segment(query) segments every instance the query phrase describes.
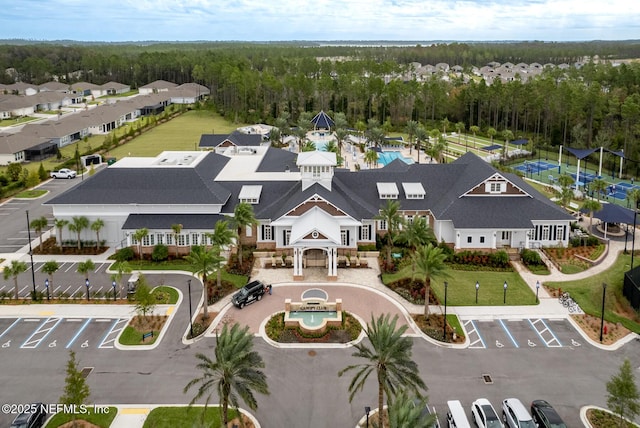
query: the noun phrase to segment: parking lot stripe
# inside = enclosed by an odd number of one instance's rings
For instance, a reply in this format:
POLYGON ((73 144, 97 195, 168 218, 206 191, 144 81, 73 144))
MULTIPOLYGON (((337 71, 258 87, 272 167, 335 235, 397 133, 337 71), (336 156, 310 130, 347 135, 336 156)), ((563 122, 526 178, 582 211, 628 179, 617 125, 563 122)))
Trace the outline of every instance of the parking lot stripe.
POLYGON ((513 344, 516 348, 519 348, 519 346, 515 339, 510 332, 504 323, 502 319, 500 319, 498 320, 502 327, 505 332, 513 344))
POLYGON ((482 337, 473 320, 469 320, 469 321, 473 327, 474 330, 477 335, 479 340, 482 345, 483 349, 487 347, 485 342, 482 337))
POLYGON ((541 333, 547 331, 552 337, 553 338, 545 342, 548 347, 562 347, 561 343, 557 337, 549 327, 543 319, 538 320, 545 326, 545 330, 544 328, 541 333), (557 343, 553 346, 552 344, 553 342, 557 343))
POLYGON ((29 337, 20 347, 23 348, 36 348, 55 328, 62 320, 62 318, 46 318, 40 325, 29 337), (54 321, 56 322, 51 327, 45 328, 47 324, 54 321), (40 337, 34 339, 34 336, 41 334, 41 333, 45 333, 40 337))
POLYGON ((105 335, 102 341, 98 347, 101 348, 113 348, 113 344, 118 335, 126 326, 128 322, 128 319, 116 319, 113 324, 111 328, 105 335))
POLYGON ((91 320, 91 318, 90 318, 85 321, 85 322, 74 336, 68 343, 65 348, 66 349, 68 349, 75 341, 80 335, 86 327, 87 327, 91 320))
POLYGON ((75 263, 70 263, 69 267, 64 271, 67 272, 72 269, 75 263))
POLYGON ((1 338, 13 327, 22 319, 20 318, 18 318, 6 329, 0 334, 0 338, 1 338))

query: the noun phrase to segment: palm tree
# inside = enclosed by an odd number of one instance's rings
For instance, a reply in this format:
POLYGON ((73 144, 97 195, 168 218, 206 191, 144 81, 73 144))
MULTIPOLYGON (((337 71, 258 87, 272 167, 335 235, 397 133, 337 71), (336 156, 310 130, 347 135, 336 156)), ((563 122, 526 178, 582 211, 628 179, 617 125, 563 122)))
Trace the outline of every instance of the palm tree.
POLYGON ((89 225, 89 221, 86 217, 82 216, 74 216, 71 221, 68 225, 70 232, 77 234, 77 248, 81 250, 81 242, 80 238, 82 230, 86 229, 89 225))
POLYGON ((183 226, 182 224, 172 224, 171 227, 173 234, 175 248, 176 256, 175 254, 176 260, 179 256, 178 249, 178 238, 181 233, 183 226))
MULTIPOLYGON (((217 246, 219 250, 218 249, 219 254, 223 249, 228 247, 233 241, 236 236, 235 232, 229 227, 229 222, 225 220, 216 223, 213 233, 207 233, 206 236, 210 239, 214 246, 217 246)), ((217 273, 217 285, 220 290, 221 286, 221 265, 216 269, 217 273)))
POLYGON ((476 148, 477 143, 476 139, 476 135, 479 131, 480 133, 480 127, 475 125, 471 126, 470 126, 469 130, 473 133, 474 141, 474 148, 476 148))
POLYGON ((69 221, 64 219, 55 219, 54 221, 54 225, 57 230, 58 234, 58 236, 57 236, 60 248, 62 248, 62 244, 63 242, 62 237, 62 233, 64 229, 69 223, 69 221))
POLYGON ((191 249, 190 254, 185 257, 185 260, 192 265, 194 276, 199 274, 202 276, 204 301, 204 305, 203 318, 208 319, 208 303, 207 276, 215 267, 217 265, 218 267, 224 258, 220 256, 220 250, 218 246, 208 249, 203 246, 192 246, 191 249))
POLYGON ((374 127, 366 131, 366 137, 368 142, 373 144, 376 148, 382 146, 385 140, 385 134, 382 129, 378 127, 374 127))
POLYGON ((42 271, 48 275, 49 279, 49 287, 53 287, 53 275, 59 268, 59 264, 55 261, 56 260, 46 261, 42 268, 42 271))
POLYGON ((593 213, 602 209, 602 204, 599 202, 595 200, 591 199, 587 199, 582 205, 581 210, 588 212, 589 212, 590 218, 590 227, 592 227, 593 217, 593 213))
POLYGON ((112 274, 111 279, 116 282, 120 291, 120 297, 124 299, 124 288, 121 282, 124 274, 128 274, 132 272, 132 269, 128 261, 124 260, 119 260, 113 264, 111 268, 116 272, 112 274))
POLYGON ((43 246, 42 236, 43 230, 47 227, 48 223, 48 221, 46 217, 42 216, 40 217, 35 219, 30 222, 30 226, 39 236, 39 248, 42 253, 42 244, 43 246))
POLYGON ((491 144, 493 144, 493 139, 497 134, 497 132, 495 128, 491 127, 490 126, 487 130, 487 134, 490 138, 491 144))
POLYGON ((387 256, 386 258, 387 264, 391 264, 391 251, 395 241, 397 232, 402 224, 403 220, 400 211, 400 203, 396 200, 388 199, 383 207, 381 207, 378 215, 374 216, 374 219, 385 222, 387 227, 386 237, 387 245, 387 256))
POLYGON ((143 257, 142 252, 142 243, 143 239, 147 237, 149 234, 149 230, 146 228, 142 228, 137 230, 136 230, 133 235, 133 239, 137 242, 138 248, 138 254, 141 261, 143 257))
POLYGON ((341 154, 342 152, 344 142, 346 139, 349 133, 346 128, 336 128, 334 132, 334 133, 339 151, 338 153, 341 154))
POLYGON ((508 129, 502 132, 502 136, 505 140, 504 151, 504 158, 506 159, 508 155, 508 145, 511 140, 513 140, 514 136, 512 131, 508 129))
POLYGON ((411 120, 406 123, 406 125, 405 129, 408 135, 409 145, 410 149, 410 153, 412 152, 413 142, 413 138, 419 126, 420 126, 418 122, 413 120, 411 120))
POLYGON ((404 388, 397 393, 393 399, 389 398, 387 399, 388 408, 389 428, 403 428, 407 427, 418 428, 430 428, 434 426, 436 414, 424 415, 423 413, 424 409, 427 405, 427 401, 426 397, 411 397, 404 388))
MULTIPOLYGON (((89 259, 88 259, 84 262, 80 262, 78 265, 77 269, 77 273, 79 273, 85 281, 87 284, 89 280, 89 272, 95 269, 95 265, 93 261, 89 259)), ((87 300, 90 300, 89 287, 87 287, 87 300)))
POLYGON ((239 266, 241 267, 243 263, 242 262, 243 251, 242 244, 242 234, 243 230, 250 226, 252 227, 258 224, 251 204, 245 202, 241 202, 234 208, 234 216, 232 220, 233 225, 237 228, 238 246, 238 258, 239 266))
POLYGON ((100 231, 105 225, 104 221, 102 219, 98 218, 91 225, 91 230, 95 232, 97 237, 96 244, 96 248, 97 250, 100 246, 100 231))
POLYGON ((458 144, 460 144, 460 140, 462 131, 464 131, 466 126, 464 122, 457 122, 455 125, 456 130, 458 135, 458 144))
POLYGON ((424 127, 420 126, 416 129, 415 134, 416 141, 417 147, 417 162, 420 163, 420 153, 422 150, 422 143, 426 141, 428 138, 428 133, 424 127))
POLYGON ((213 392, 217 392, 222 410, 222 426, 228 426, 228 409, 230 404, 235 408, 239 408, 238 396, 253 410, 257 409, 257 402, 254 396, 254 391, 262 394, 269 395, 268 387, 265 374, 260 369, 265 367, 264 361, 258 352, 253 350, 253 335, 249 333, 249 326, 242 328, 235 322, 230 329, 226 323, 223 327, 220 335, 216 335, 216 344, 214 352, 215 361, 201 353, 196 354, 196 358, 200 361, 195 368, 202 370, 202 376, 191 380, 183 389, 184 394, 193 386, 199 384, 198 391, 191 401, 190 406, 206 394, 208 403, 213 392))
POLYGON ((19 294, 18 277, 21 273, 26 272, 27 268, 28 268, 26 263, 21 261, 12 260, 10 265, 4 267, 3 274, 5 280, 7 280, 13 276, 14 282, 15 300, 19 299, 19 294))
POLYGON ((366 332, 371 348, 364 343, 355 344, 356 351, 352 356, 368 360, 363 363, 349 366, 339 372, 338 377, 355 368, 356 372, 349 386, 350 398, 351 403, 356 392, 362 391, 370 374, 375 371, 378 383, 378 426, 382 427, 383 406, 385 393, 389 396, 395 396, 398 388, 406 388, 420 396, 420 389, 426 390, 426 386, 420 377, 417 364, 411 359, 413 342, 409 337, 403 336, 408 327, 406 324, 396 328, 398 317, 397 313, 390 321, 390 314, 384 314, 375 319, 372 314, 371 322, 367 324, 366 332))
POLYGON ((410 248, 414 250, 419 246, 425 245, 436 240, 436 238, 432 230, 427 223, 425 217, 414 217, 413 222, 405 222, 402 229, 399 233, 397 239, 399 242, 404 243, 410 248))
POLYGON ((365 152, 364 158, 365 162, 369 165, 370 168, 373 168, 374 165, 377 165, 378 159, 378 154, 375 150, 369 149, 365 152))
POLYGON ((607 188, 607 183, 603 180, 598 178, 593 180, 590 184, 591 189, 596 193, 596 197, 597 201, 600 201, 600 198, 603 191, 607 188))
POLYGON ((447 277, 445 261, 447 256, 441 248, 428 244, 429 245, 418 247, 412 256, 412 260, 415 265, 415 274, 423 277, 425 285, 425 306, 424 315, 429 316, 429 302, 431 279, 437 277, 447 277))

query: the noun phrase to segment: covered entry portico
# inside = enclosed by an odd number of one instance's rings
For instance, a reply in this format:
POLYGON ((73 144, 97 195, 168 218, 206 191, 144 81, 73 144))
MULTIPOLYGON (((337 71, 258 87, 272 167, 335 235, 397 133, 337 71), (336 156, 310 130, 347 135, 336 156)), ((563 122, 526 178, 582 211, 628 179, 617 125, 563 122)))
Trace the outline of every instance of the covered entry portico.
POLYGON ((338 252, 336 246, 330 246, 322 248, 314 247, 302 247, 294 247, 293 266, 293 279, 296 281, 301 281, 305 278, 303 273, 305 267, 327 267, 327 280, 337 280, 338 252))

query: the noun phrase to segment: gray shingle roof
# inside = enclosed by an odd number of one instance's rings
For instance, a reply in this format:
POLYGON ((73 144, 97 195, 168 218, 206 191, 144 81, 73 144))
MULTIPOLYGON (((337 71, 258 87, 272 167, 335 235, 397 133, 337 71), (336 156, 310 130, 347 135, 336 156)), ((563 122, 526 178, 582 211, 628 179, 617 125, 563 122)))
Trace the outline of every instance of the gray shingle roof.
POLYGON ((165 229, 171 229, 172 224, 181 224, 184 229, 197 230, 214 230, 216 223, 222 220, 229 220, 227 216, 216 214, 130 214, 122 227, 123 230, 135 230, 143 228, 156 229, 160 230, 165 229))
POLYGON ((200 140, 199 147, 216 147, 227 140, 237 146, 259 146, 262 142, 262 137, 257 134, 245 134, 236 131, 230 134, 202 134, 200 140))

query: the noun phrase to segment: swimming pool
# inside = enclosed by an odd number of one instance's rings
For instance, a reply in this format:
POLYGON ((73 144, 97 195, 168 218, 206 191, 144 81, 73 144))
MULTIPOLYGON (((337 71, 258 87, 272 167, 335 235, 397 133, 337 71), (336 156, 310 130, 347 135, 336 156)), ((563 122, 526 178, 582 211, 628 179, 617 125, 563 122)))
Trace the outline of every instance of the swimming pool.
POLYGON ((390 163, 396 159, 399 159, 403 161, 408 164, 414 164, 414 159, 404 157, 400 152, 394 151, 389 152, 378 152, 378 163, 382 164, 385 166, 390 163))

